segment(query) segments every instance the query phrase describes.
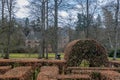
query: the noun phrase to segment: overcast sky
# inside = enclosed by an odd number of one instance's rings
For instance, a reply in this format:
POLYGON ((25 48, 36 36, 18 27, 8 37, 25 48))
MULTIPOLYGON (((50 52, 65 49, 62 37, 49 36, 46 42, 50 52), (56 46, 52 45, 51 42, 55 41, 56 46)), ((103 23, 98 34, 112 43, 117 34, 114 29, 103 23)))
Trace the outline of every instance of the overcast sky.
POLYGON ((18 13, 17 11, 16 16, 19 18, 24 18, 30 16, 28 15, 29 13, 28 14, 29 11, 30 10, 24 7, 29 4, 27 0, 17 0, 17 3, 19 7, 18 13))
MULTIPOLYGON (((19 7, 20 8, 16 14, 16 17, 21 18, 25 18, 29 16, 29 9, 25 8, 25 6, 29 5, 29 2, 26 0, 17 0, 17 3, 19 7)), ((59 15, 63 17, 67 17, 68 15, 68 13, 64 11, 61 11, 60 10, 59 15)), ((98 0, 102 3, 99 4, 102 5, 107 4, 105 3, 113 0, 98 0)), ((77 15, 77 13, 75 12, 73 13, 77 15)), ((80 6, 75 5, 78 7, 80 6)))

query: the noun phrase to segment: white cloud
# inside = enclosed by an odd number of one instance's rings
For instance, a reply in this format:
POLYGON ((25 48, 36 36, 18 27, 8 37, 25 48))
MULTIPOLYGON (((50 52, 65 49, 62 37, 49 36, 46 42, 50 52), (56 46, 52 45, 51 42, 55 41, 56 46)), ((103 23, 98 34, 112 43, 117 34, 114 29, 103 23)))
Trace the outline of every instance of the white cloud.
POLYGON ((65 11, 60 11, 58 12, 59 16, 63 17, 67 17, 68 15, 69 14, 65 11))
POLYGON ((25 6, 29 5, 29 2, 26 0, 17 0, 17 4, 19 8, 20 9, 16 12, 16 16, 19 18, 20 18, 28 17, 29 15, 28 11, 29 13, 29 9, 25 8, 25 6))
POLYGON ((75 8, 80 8, 78 9, 82 8, 81 5, 76 5, 75 8))
POLYGON ((66 18, 71 17, 75 20, 77 19, 77 15, 78 11, 72 10, 67 11, 69 12, 63 11, 59 11, 58 14, 59 16, 66 20, 66 18))
POLYGON ((26 0, 17 0, 18 5, 22 7, 23 6, 28 5, 30 3, 26 0))
POLYGON ((29 10, 27 9, 19 9, 19 10, 16 14, 17 17, 20 18, 28 17, 29 16, 27 11, 29 10))

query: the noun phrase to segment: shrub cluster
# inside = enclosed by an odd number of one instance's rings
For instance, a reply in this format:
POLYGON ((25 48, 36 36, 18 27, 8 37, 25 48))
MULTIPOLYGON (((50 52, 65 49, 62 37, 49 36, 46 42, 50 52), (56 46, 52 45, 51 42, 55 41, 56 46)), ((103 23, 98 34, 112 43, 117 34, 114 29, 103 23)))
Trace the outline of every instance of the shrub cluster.
POLYGON ((38 53, 39 52, 39 48, 37 47, 32 48, 28 47, 25 48, 23 47, 19 48, 11 49, 10 52, 13 53, 38 53))
MULTIPOLYGON (((116 50, 110 50, 109 53, 109 57, 113 57, 114 55, 114 51, 116 50)), ((118 49, 117 52, 117 57, 120 58, 120 49, 118 49)))
POLYGON ((67 62, 67 66, 79 66, 84 59, 88 61, 89 62, 89 66, 92 67, 107 66, 109 65, 107 65, 108 61, 107 54, 106 50, 101 44, 94 40, 75 40, 71 42, 66 46, 64 53, 65 53, 64 58, 67 62))

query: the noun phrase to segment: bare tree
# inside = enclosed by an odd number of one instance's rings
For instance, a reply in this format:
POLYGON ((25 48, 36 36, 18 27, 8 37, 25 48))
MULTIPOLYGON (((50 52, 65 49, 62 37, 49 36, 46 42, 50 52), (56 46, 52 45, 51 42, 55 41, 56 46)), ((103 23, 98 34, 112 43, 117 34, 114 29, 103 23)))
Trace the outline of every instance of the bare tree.
POLYGON ((54 14, 55 12, 54 18, 54 22, 55 34, 55 49, 56 47, 55 52, 55 58, 57 58, 58 48, 58 0, 54 0, 54 9, 55 7, 54 14))
POLYGON ((88 33, 89 27, 89 21, 90 23, 89 18, 89 0, 87 0, 86 3, 86 13, 87 23, 86 28, 87 26, 86 31, 86 38, 90 37, 89 36, 89 31, 88 33))
POLYGON ((41 28, 42 29, 41 32, 42 30, 41 34, 42 33, 41 46, 42 46, 41 49, 42 58, 46 57, 45 56, 44 53, 45 55, 45 0, 42 0, 42 6, 41 10, 42 8, 41 13, 41 20, 42 24, 41 28))
POLYGON ((57 58, 58 50, 58 6, 61 4, 62 0, 54 0, 54 26, 55 30, 54 28, 55 32, 55 39, 54 37, 55 41, 55 58, 57 58))
POLYGON ((115 15, 115 25, 114 29, 115 33, 115 48, 113 60, 114 59, 115 61, 117 53, 118 41, 118 19, 119 11, 119 7, 120 3, 119 5, 119 0, 117 0, 116 10, 115 15))
POLYGON ((117 55, 118 43, 118 39, 119 35, 118 37, 118 32, 119 26, 118 28, 119 24, 119 17, 118 19, 119 15, 119 0, 115 0, 117 1, 115 3, 111 2, 110 3, 105 5, 102 9, 103 9, 104 16, 106 29, 107 31, 108 38, 111 49, 115 49, 114 50, 113 60, 115 60, 117 55))
POLYGON ((9 57, 10 41, 11 31, 12 23, 12 18, 13 10, 14 6, 13 5, 15 2, 15 0, 6 0, 8 12, 8 14, 9 20, 8 18, 9 21, 8 26, 7 39, 7 46, 6 53, 4 57, 6 59, 10 58, 9 57))
POLYGON ((48 2, 49 4, 48 0, 46 2, 46 31, 45 38, 46 46, 45 44, 46 50, 46 59, 48 59, 48 42, 49 38, 48 40, 48 34, 47 30, 49 25, 48 24, 48 2))
POLYGON ((4 27, 4 14, 5 4, 5 0, 3 0, 1 1, 2 5, 2 27, 4 27))
POLYGON ((41 28, 41 32, 42 36, 41 41, 41 48, 40 46, 41 49, 39 58, 43 58, 48 58, 48 43, 47 38, 48 40, 47 35, 48 37, 46 30, 48 27, 48 0, 42 0, 41 13, 41 25, 42 23, 41 28), (46 57, 45 57, 45 53, 46 53, 46 57))
POLYGON ((81 6, 76 10, 79 10, 78 14, 79 13, 84 16, 85 16, 85 21, 84 19, 85 25, 83 26, 85 26, 83 30, 84 30, 85 36, 85 38, 90 38, 90 29, 89 29, 91 25, 92 22, 91 22, 94 16, 96 11, 97 11, 98 5, 98 1, 96 0, 84 0, 86 1, 80 0, 75 0, 77 1, 77 5, 81 6))
POLYGON ((107 9, 107 7, 104 7, 102 8, 103 12, 104 20, 104 24, 106 27, 106 31, 107 37, 105 38, 108 38, 109 45, 112 50, 114 48, 113 37, 112 39, 113 33, 113 28, 114 24, 113 26, 114 21, 113 23, 114 19, 113 21, 113 16, 112 12, 107 9))
MULTIPOLYGON (((1 6, 2 4, 1 8, 2 6, 1 10, 2 8, 1 12, 2 10, 1 14, 2 12, 1 18, 2 16, 1 27, 1 28, 5 28, 5 19, 4 21, 5 17, 4 15, 5 15, 4 11, 5 13, 5 0, 1 0, 1 6)), ((3 57, 4 53, 3 55, 4 51, 3 48, 4 50, 3 46, 3 44, 1 48, 2 49, 2 53, 1 57, 3 57)))

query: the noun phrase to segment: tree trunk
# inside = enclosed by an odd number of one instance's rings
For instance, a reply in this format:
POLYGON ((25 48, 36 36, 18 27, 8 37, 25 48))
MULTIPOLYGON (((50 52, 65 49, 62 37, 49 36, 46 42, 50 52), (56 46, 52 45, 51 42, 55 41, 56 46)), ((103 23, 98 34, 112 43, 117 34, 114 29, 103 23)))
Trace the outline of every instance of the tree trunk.
MULTIPOLYGON (((47 30, 48 28, 48 0, 46 2, 46 32, 47 30)), ((46 37, 45 35, 46 39, 45 37, 46 41, 45 39, 46 43, 46 59, 48 59, 48 39, 49 41, 48 37, 48 33, 47 31, 46 33, 46 37)))
MULTIPOLYGON (((5 4, 5 0, 2 0, 2 23, 1 24, 3 29, 5 27, 4 16, 4 12, 5 4)), ((2 57, 4 57, 4 54, 2 52, 2 57)), ((4 51, 4 47, 3 50, 1 51, 4 51)))
POLYGON ((2 0, 2 27, 4 27, 4 10, 5 4, 5 0, 2 0))
POLYGON ((55 33, 55 49, 56 47, 55 52, 55 60, 57 58, 58 48, 58 0, 54 0, 55 4, 55 6, 54 4, 55 10, 54 21, 55 33))
POLYGON ((6 51, 7 49, 7 51, 4 58, 7 59, 9 59, 9 55, 10 43, 11 30, 12 18, 12 6, 13 0, 7 0, 7 6, 9 14, 9 20, 8 31, 7 38, 8 36, 7 47, 6 51))
POLYGON ((108 34, 108 37, 110 48, 113 49, 113 45, 111 39, 109 31, 107 34, 108 34))
POLYGON ((115 29, 114 27, 115 33, 115 46, 113 59, 116 60, 117 51, 118 39, 118 30, 117 32, 118 28, 118 21, 119 9, 119 0, 117 0, 117 3, 115 15, 115 29))
POLYGON ((41 40, 40 44, 41 42, 40 49, 41 47, 40 51, 41 49, 39 56, 39 58, 44 58, 45 56, 45 0, 42 0, 42 4, 41 13, 41 23, 42 21, 41 25, 42 23, 41 28, 41 32, 42 36, 41 40))
POLYGON ((87 39, 89 36, 89 0, 87 0, 86 5, 86 11, 87 19, 87 23, 85 32, 86 34, 85 33, 87 39))

